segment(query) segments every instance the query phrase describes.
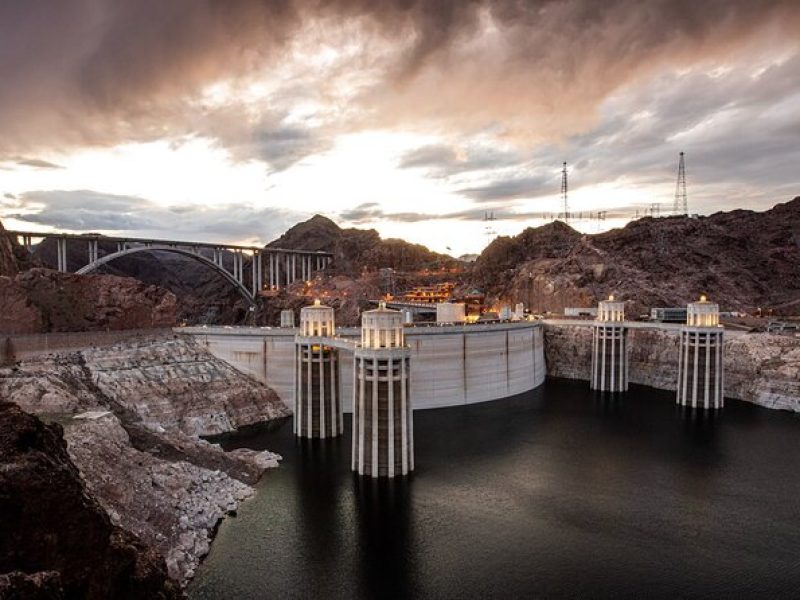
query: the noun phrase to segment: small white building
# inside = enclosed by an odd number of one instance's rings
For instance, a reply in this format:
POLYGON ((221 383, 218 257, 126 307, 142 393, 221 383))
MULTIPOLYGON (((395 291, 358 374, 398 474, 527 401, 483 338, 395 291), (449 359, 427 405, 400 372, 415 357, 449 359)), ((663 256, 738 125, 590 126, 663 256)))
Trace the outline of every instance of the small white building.
POLYGON ((281 310, 280 317, 280 328, 291 328, 295 327, 295 319, 293 310, 289 309, 281 310))
POLYGON ((436 304, 436 319, 437 323, 462 323, 466 321, 466 312, 464 303, 454 303, 446 302, 436 304))

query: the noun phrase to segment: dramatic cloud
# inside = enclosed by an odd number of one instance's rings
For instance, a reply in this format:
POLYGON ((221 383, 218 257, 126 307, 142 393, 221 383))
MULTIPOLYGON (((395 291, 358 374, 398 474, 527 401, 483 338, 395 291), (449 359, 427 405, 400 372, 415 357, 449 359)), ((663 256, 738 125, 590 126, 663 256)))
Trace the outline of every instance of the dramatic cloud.
POLYGON ((478 224, 487 210, 514 226, 560 211, 558 195, 561 161, 569 161, 571 201, 577 215, 605 211, 620 221, 657 202, 669 210, 678 151, 687 152, 691 210, 701 212, 737 207, 763 208, 798 194, 800 154, 800 3, 794 0, 557 0, 45 0, 0 2, 0 167, 3 189, 22 201, 6 197, 1 215, 61 227, 153 231, 187 227, 191 235, 265 236, 261 219, 325 210, 353 223, 384 225, 381 233, 412 235, 424 243, 477 245, 478 224), (106 189, 115 196, 58 190, 106 189), (285 207, 269 214, 252 206, 285 207), (191 187, 192 169, 203 170, 191 187), (83 204, 64 194, 82 194, 83 204), (180 218, 179 206, 193 207, 180 218))
POLYGON ((280 209, 257 209, 244 205, 227 205, 223 207, 203 207, 193 206, 163 207, 140 197, 106 194, 89 190, 53 190, 49 191, 33 191, 22 194, 13 205, 16 210, 7 212, 4 216, 26 223, 49 226, 57 230, 86 232, 97 231, 185 240, 254 241, 266 242, 279 236, 290 226, 311 215, 280 209))
MULTIPOLYGON (((13 0, 0 5, 0 80, 14 84, 0 87, 0 152, 62 144, 105 144, 195 132, 198 108, 215 102, 204 95, 212 84, 223 81, 249 81, 266 69, 281 73, 287 59, 317 71, 316 83, 325 97, 344 84, 361 110, 349 115, 343 106, 339 113, 363 125, 398 121, 480 128, 500 123, 507 135, 538 139, 579 132, 595 121, 597 104, 619 87, 666 64, 678 67, 716 58, 761 36, 793 39, 800 24, 800 7, 792 0, 764 2, 745 0, 659 0, 643 3, 627 0, 554 2, 549 0, 439 1, 410 0, 309 2, 274 0, 185 0, 59 1, 31 2, 13 0), (342 43, 357 49, 345 62, 314 62, 330 40, 343 38, 342 43)), ((280 91, 265 96, 266 111, 280 91)))

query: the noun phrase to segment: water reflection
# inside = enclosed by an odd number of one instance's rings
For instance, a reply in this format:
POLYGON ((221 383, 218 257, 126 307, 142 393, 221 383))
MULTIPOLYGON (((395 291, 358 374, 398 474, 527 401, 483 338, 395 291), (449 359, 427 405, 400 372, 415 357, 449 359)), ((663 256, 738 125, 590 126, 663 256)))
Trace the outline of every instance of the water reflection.
POLYGON ((676 411, 683 424, 683 428, 687 438, 697 445, 702 445, 711 446, 715 441, 717 433, 717 424, 722 415, 722 410, 718 409, 706 409, 687 406, 676 405, 676 411))
POLYGON ((412 550, 416 545, 413 538, 411 493, 414 479, 413 475, 392 480, 365 478, 354 475, 352 479, 355 495, 360 558, 359 562, 362 566, 362 579, 367 598, 412 597, 411 583, 417 579, 414 573, 415 557, 412 550), (381 557, 376 564, 375 557, 381 557))
POLYGON ((609 416, 620 415, 624 408, 624 401, 626 396, 626 392, 607 392, 594 390, 592 396, 596 414, 609 416))
POLYGON ((335 440, 295 441, 289 419, 275 432, 250 431, 227 439, 224 447, 268 448, 285 456, 281 468, 265 475, 254 498, 243 505, 238 518, 225 521, 189 592, 193 599, 286 597, 363 599, 398 597, 476 598, 499 597, 790 597, 800 588, 796 551, 800 544, 800 477, 800 420, 793 415, 731 401, 720 413, 677 408, 674 394, 633 385, 627 394, 596 397, 585 382, 550 381, 530 394, 491 403, 415 413, 416 470, 410 478, 391 481, 359 478, 350 472, 350 418, 345 418, 345 435, 335 440))

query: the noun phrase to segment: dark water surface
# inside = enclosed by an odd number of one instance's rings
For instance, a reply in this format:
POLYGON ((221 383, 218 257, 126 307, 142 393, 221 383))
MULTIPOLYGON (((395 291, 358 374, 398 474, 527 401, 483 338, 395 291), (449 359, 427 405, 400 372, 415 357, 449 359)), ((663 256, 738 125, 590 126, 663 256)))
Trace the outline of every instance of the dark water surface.
POLYGON ((244 503, 236 518, 226 519, 190 590, 191 598, 361 598, 620 597, 800 597, 800 417, 732 401, 713 419, 684 414, 673 404, 675 394, 634 386, 621 402, 604 402, 592 396, 586 383, 553 380, 529 394, 485 404, 415 412, 416 472, 407 480, 372 482, 350 473, 350 429, 337 441, 302 443, 294 439, 290 419, 272 431, 241 433, 227 440, 225 446, 274 450, 285 457, 281 467, 264 475, 254 499, 244 503))

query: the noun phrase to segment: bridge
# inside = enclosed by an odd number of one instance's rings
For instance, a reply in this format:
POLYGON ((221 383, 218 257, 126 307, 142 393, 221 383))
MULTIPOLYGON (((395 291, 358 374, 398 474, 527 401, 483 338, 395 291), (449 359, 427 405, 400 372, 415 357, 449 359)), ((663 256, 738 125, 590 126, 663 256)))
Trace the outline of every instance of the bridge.
POLYGON ((251 306, 260 292, 266 290, 278 290, 297 281, 310 279, 315 271, 323 270, 329 266, 333 256, 330 252, 293 249, 145 238, 52 232, 7 231, 8 235, 13 236, 30 252, 33 248, 33 240, 55 239, 56 244, 57 270, 68 273, 67 244, 86 244, 86 262, 74 272, 81 274, 88 274, 119 258, 142 252, 169 252, 189 257, 220 273, 242 296, 251 306), (227 268, 225 259, 228 254, 231 259, 231 268, 227 268), (248 269, 250 273, 249 282, 246 277, 248 269), (116 250, 107 251, 108 246, 116 250), (249 262, 249 269, 244 268, 249 262))

